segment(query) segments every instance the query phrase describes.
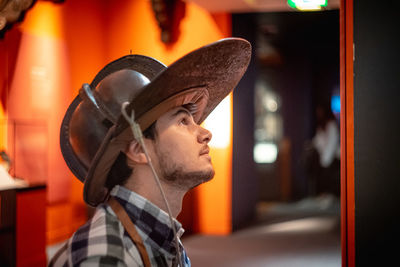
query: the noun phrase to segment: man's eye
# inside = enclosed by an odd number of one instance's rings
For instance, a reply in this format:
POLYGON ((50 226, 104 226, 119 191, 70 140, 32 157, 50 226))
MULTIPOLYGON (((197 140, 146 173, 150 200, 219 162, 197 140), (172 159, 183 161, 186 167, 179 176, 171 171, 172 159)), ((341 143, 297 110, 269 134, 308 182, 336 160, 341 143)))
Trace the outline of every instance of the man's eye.
POLYGON ((180 120, 180 124, 187 125, 188 125, 188 119, 187 118, 183 118, 180 120))

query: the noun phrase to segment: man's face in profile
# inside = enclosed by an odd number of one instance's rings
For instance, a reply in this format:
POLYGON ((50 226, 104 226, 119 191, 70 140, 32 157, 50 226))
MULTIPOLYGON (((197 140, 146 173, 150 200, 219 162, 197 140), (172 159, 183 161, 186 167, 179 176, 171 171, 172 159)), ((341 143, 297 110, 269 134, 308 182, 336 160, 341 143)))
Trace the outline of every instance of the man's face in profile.
POLYGON ((209 149, 208 144, 212 137, 211 132, 197 124, 194 120, 190 112, 184 107, 177 107, 167 112, 158 119, 156 123, 156 137, 152 144, 152 158, 159 173, 163 180, 168 183, 176 185, 179 189, 188 190, 200 184, 208 181, 212 179, 214 175, 214 170, 209 153, 209 149))

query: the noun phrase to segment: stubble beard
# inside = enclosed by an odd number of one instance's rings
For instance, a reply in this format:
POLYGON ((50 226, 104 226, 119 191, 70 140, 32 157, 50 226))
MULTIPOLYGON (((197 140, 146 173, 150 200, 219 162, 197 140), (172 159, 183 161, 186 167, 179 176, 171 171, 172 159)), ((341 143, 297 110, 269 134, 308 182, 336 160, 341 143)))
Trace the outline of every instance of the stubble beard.
POLYGON ((164 153, 160 151, 156 151, 159 161, 159 168, 161 175, 162 179, 167 183, 172 184, 178 188, 176 189, 187 191, 203 183, 210 181, 214 176, 215 172, 213 168, 209 170, 197 171, 185 171, 183 166, 175 163, 171 164, 172 163, 167 160, 171 158, 168 153, 164 153))

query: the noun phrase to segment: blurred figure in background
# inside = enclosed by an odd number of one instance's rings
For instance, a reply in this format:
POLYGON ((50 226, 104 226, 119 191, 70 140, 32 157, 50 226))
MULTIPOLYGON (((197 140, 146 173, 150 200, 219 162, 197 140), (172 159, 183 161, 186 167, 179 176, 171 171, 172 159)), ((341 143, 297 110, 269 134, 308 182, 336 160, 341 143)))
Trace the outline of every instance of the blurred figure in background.
POLYGON ((306 170, 309 176, 309 194, 313 196, 318 196, 318 198, 325 206, 329 206, 333 199, 340 196, 340 132, 338 124, 333 113, 328 105, 324 105, 318 104, 316 108, 316 132, 310 143, 307 144, 305 154, 305 162, 306 170))
POLYGON ((316 133, 312 141, 312 143, 318 153, 319 158, 320 176, 316 181, 316 189, 318 194, 329 193, 339 197, 340 191, 340 133, 338 124, 329 106, 318 105, 316 109, 317 125, 316 133))

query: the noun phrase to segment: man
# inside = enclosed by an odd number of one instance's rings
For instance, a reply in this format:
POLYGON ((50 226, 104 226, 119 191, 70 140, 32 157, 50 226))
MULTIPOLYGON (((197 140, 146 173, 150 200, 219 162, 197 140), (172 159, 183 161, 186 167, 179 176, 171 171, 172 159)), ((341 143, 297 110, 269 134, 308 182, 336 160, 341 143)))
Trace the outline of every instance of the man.
POLYGON ((233 90, 246 70, 250 60, 251 46, 247 41, 237 38, 227 38, 200 48, 186 55, 168 67, 151 58, 137 55, 128 55, 110 63, 99 72, 90 85, 84 84, 79 94, 68 108, 61 127, 60 142, 63 155, 70 169, 84 184, 84 200, 96 209, 94 216, 76 232, 51 260, 50 266, 190 266, 190 262, 179 239, 183 232, 181 224, 174 219, 179 214, 185 192, 196 186, 213 178, 214 172, 207 143, 211 140, 211 133, 199 125, 228 93, 233 90))

